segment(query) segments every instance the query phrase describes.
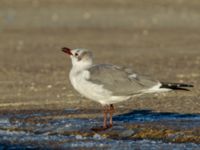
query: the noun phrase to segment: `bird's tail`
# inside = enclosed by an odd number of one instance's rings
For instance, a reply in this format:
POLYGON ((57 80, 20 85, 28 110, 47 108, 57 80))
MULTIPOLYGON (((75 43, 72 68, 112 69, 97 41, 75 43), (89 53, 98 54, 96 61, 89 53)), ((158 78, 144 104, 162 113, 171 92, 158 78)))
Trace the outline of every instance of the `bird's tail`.
POLYGON ((194 86, 190 84, 178 83, 167 83, 163 82, 160 84, 162 84, 160 88, 163 88, 175 90, 184 90, 189 91, 188 87, 189 88, 194 87, 194 86))

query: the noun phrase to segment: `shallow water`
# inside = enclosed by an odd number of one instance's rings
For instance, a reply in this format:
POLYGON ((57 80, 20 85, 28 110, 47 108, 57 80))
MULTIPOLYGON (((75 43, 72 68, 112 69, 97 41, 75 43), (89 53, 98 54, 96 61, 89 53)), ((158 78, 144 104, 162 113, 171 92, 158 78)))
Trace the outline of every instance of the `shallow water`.
MULTIPOLYGON (((95 149, 144 149, 142 150, 151 149, 173 149, 177 150, 188 149, 200 149, 200 144, 198 143, 184 142, 186 143, 174 143, 168 142, 164 139, 153 140, 151 139, 134 139, 130 138, 136 133, 136 131, 126 127, 129 125, 138 124, 142 125, 147 123, 151 125, 155 124, 159 124, 164 125, 168 127, 177 129, 181 130, 185 130, 195 128, 199 128, 200 124, 200 115, 197 114, 195 115, 164 113, 157 113, 147 110, 138 110, 140 111, 135 111, 125 114, 119 115, 114 117, 115 126, 112 128, 102 132, 93 132, 90 127, 97 126, 103 122, 101 118, 94 119, 76 118, 62 117, 60 118, 54 117, 59 115, 59 112, 57 115, 50 112, 44 112, 28 114, 23 113, 15 114, 11 114, 1 115, 0 122, 0 150, 5 148, 12 149, 36 149, 40 148, 45 149, 64 148, 73 149, 79 148, 86 149, 90 148, 95 149)), ((61 114, 68 114, 79 113, 79 110, 66 110, 61 114)))

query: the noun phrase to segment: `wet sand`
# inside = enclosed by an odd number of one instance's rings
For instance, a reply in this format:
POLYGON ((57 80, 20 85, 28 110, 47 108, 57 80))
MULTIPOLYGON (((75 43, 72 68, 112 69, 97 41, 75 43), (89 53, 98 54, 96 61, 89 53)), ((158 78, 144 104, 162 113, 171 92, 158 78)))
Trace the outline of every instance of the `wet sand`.
MULTIPOLYGON (((123 149, 130 149, 134 148, 143 149, 164 149, 168 148, 185 149, 198 149, 200 146, 200 137, 199 133, 200 115, 196 114, 190 115, 192 114, 163 113, 159 113, 148 110, 133 111, 125 114, 117 115, 113 118, 115 123, 113 127, 104 131, 99 132, 95 132, 90 128, 99 126, 102 122, 102 118, 80 118, 79 115, 86 112, 82 110, 66 109, 62 111, 33 112, 25 111, 27 112, 12 113, 0 116, 0 144, 1 148, 28 148, 35 149, 39 148, 52 149, 63 149, 67 148, 74 149, 89 149, 87 148, 96 149, 116 149, 114 148, 123 149)), ((88 115, 96 112, 91 110, 87 112, 88 115)))

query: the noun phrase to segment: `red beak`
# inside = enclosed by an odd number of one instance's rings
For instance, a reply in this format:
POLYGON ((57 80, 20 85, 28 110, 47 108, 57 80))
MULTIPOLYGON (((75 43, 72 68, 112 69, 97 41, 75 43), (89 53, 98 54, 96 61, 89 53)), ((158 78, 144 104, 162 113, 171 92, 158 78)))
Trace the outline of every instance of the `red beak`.
POLYGON ((72 50, 66 47, 64 47, 63 46, 62 51, 68 54, 69 55, 73 55, 71 51, 72 50))

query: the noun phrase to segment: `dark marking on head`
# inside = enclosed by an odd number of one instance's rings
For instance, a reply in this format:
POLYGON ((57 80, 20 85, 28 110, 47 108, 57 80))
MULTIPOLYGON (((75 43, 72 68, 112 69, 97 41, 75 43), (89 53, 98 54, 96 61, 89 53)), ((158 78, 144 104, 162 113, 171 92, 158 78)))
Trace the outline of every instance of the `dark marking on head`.
POLYGON ((81 60, 84 58, 86 58, 90 57, 90 53, 87 51, 82 52, 78 57, 77 57, 79 62, 81 60))

